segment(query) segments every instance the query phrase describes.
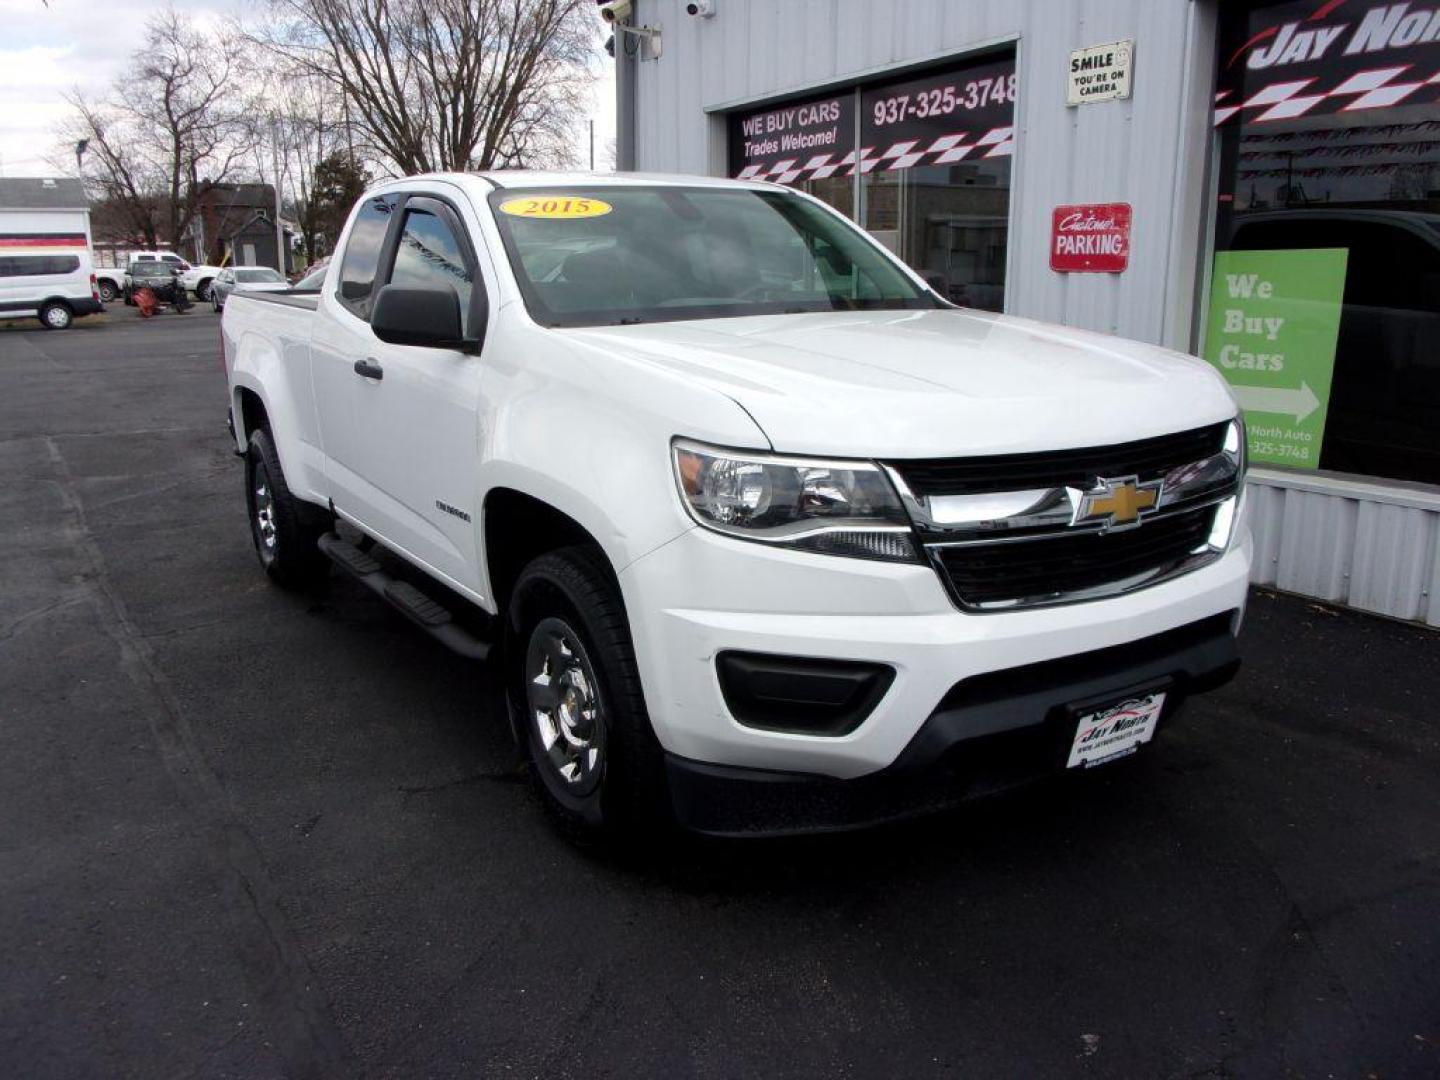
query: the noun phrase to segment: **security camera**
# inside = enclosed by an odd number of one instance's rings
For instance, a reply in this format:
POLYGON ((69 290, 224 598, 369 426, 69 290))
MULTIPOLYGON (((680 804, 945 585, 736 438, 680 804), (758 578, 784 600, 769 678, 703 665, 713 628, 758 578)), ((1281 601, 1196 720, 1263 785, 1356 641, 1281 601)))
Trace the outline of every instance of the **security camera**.
POLYGON ((600 13, 603 20, 608 23, 613 23, 622 20, 631 14, 633 7, 632 0, 611 0, 600 6, 600 13))
POLYGON ((714 0, 695 0, 686 4, 685 10, 688 15, 709 18, 715 15, 715 7, 714 0))

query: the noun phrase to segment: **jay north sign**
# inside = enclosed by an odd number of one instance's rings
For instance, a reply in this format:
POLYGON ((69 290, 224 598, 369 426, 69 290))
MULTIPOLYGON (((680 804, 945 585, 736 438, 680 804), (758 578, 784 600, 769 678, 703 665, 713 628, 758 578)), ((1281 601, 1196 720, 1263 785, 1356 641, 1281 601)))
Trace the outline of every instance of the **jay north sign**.
POLYGON ((1215 116, 1217 126, 1238 118, 1248 122, 1265 122, 1407 104, 1435 104, 1440 87, 1440 6, 1407 2, 1377 3, 1373 0, 1294 0, 1285 4, 1256 10, 1247 20, 1236 20, 1222 45, 1215 116))

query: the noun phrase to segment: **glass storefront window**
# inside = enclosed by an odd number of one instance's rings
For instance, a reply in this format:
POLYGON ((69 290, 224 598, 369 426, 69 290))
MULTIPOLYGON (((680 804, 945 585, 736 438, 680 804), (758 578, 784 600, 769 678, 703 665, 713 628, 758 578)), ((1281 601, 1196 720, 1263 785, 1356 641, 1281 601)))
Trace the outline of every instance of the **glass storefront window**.
POLYGON ((998 311, 1003 309, 1008 227, 1011 159, 1007 156, 994 161, 952 166, 929 166, 868 174, 861 179, 865 228, 926 278, 943 295, 959 305, 998 311))
MULTIPOLYGON (((1294 266, 1304 268, 1305 253, 1328 249, 1346 253, 1328 398, 1312 408, 1324 412, 1317 453, 1303 464, 1347 473, 1440 484, 1440 106, 1436 87, 1426 82, 1440 66, 1440 44, 1430 32, 1430 12, 1407 14, 1405 6, 1364 0, 1318 8, 1312 0, 1225 5, 1222 26, 1216 118, 1219 153, 1216 252, 1294 252, 1294 266)), ((1303 427, 1306 418, 1246 409, 1251 430, 1303 427)), ((1283 388, 1284 373, 1226 372, 1238 388, 1268 379, 1271 388, 1283 388)), ((1330 361, 1328 355, 1281 359, 1292 368, 1330 361)))
POLYGON ((1016 87, 1014 55, 991 56, 905 79, 871 84, 793 103, 770 106, 730 117, 730 175, 793 184, 853 218, 930 282, 936 290, 958 304, 997 311, 1004 307, 1016 87))

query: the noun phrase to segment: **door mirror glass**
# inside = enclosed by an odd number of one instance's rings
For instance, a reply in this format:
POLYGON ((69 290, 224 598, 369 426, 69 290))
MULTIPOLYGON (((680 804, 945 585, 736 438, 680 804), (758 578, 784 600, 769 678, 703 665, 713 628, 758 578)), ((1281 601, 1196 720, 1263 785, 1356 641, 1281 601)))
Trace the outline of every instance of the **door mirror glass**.
POLYGON ((455 349, 465 349, 475 344, 464 340, 459 296, 453 287, 446 285, 416 287, 391 284, 382 287, 376 295, 371 320, 372 330, 380 340, 393 344, 455 349))

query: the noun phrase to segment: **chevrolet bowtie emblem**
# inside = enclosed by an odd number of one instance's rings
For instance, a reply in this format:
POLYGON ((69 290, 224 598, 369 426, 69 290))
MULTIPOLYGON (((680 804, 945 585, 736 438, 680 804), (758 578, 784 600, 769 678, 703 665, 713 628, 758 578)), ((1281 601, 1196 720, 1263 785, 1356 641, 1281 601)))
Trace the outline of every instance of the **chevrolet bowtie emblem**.
POLYGON ((1104 530, 1136 525, 1146 515, 1158 507, 1163 482, 1159 480, 1141 483, 1133 476, 1125 478, 1100 478, 1094 488, 1082 493, 1072 524, 1077 525, 1100 524, 1104 530))

